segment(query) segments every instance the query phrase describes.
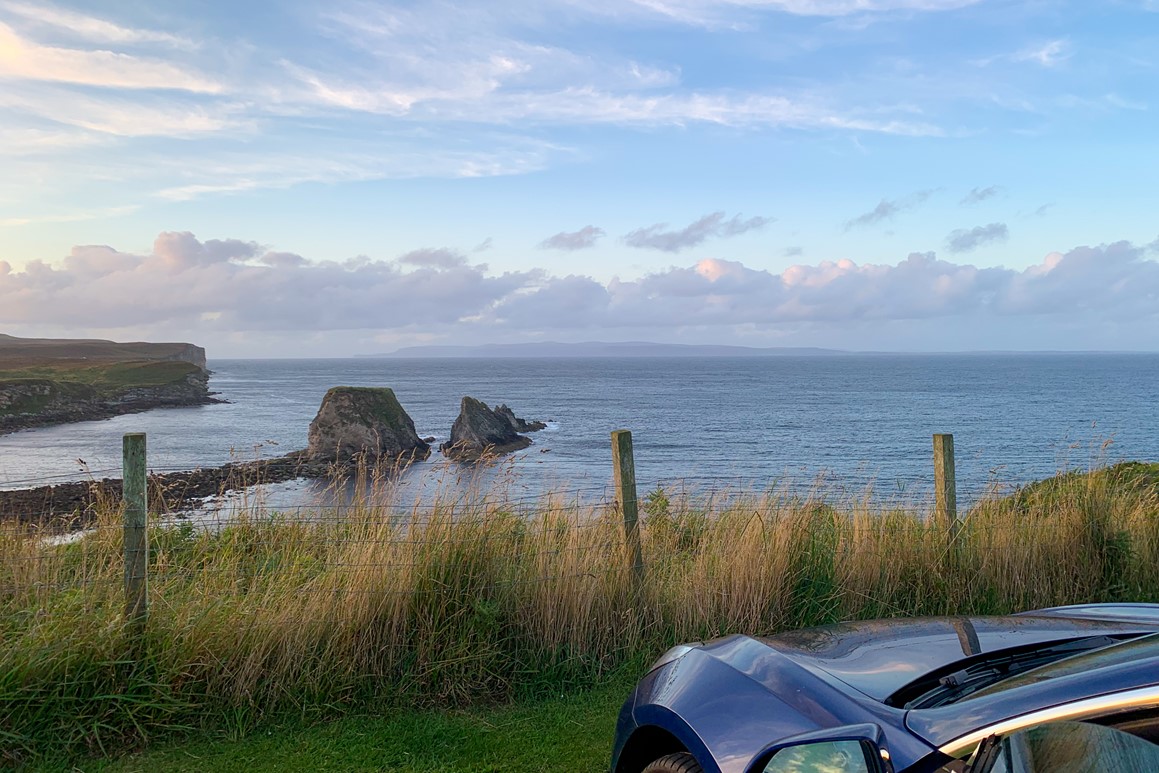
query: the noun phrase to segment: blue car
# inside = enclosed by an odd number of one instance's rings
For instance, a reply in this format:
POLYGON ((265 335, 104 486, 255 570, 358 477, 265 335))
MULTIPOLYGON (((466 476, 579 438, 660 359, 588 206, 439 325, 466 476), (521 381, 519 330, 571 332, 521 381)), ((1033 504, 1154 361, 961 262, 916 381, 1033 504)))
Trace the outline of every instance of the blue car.
POLYGON ((612 773, 910 773, 940 771, 959 773, 1030 773, 1034 771, 1159 771, 1159 604, 1097 604, 1036 610, 1011 616, 902 619, 850 623, 802 630, 766 638, 736 636, 678 646, 666 653, 632 691, 619 715, 611 765, 612 773))

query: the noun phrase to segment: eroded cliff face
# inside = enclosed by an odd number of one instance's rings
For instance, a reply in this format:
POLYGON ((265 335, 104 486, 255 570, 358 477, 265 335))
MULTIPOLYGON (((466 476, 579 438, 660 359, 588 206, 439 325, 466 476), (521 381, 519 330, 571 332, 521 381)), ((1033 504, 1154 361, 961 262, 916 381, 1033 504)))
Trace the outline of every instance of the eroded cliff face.
POLYGON ((69 422, 101 419, 163 407, 176 407, 217 403, 208 390, 209 372, 198 367, 167 383, 134 386, 112 391, 103 391, 87 384, 45 379, 0 379, 0 434, 18 430, 69 422))
POLYGON ((179 347, 176 351, 160 358, 169 361, 179 361, 191 363, 204 371, 208 371, 207 364, 206 353, 204 348, 190 344, 174 344, 173 346, 179 347))
POLYGON ((118 342, 94 339, 45 339, 21 338, 0 334, 0 434, 20 429, 84 420, 98 419, 160 407, 190 406, 217 402, 208 390, 209 375, 204 348, 188 343, 118 342))

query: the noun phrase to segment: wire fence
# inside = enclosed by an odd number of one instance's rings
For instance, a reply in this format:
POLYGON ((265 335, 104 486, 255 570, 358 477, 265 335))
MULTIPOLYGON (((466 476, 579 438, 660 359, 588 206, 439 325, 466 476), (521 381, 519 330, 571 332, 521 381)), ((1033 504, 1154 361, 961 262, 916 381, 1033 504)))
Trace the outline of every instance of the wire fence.
POLYGON ((167 728, 247 726, 278 713, 325 715, 351 707, 450 705, 589 683, 626 664, 639 669, 673 644, 735 633, 760 635, 836 621, 912 615, 996 614, 1085 601, 1159 601, 1159 470, 1147 485, 1119 473, 1065 477, 1012 497, 983 499, 948 521, 931 503, 895 509, 859 497, 835 502, 819 494, 753 490, 635 495, 622 471, 614 485, 582 486, 545 496, 492 497, 480 492, 406 504, 376 501, 359 488, 353 499, 325 507, 268 508, 259 501, 197 516, 155 512, 136 523, 122 498, 105 497, 72 521, 43 511, 38 519, 0 519, 0 762, 21 761, 54 738, 95 750, 134 744, 167 728))
POLYGON ((1159 468, 1142 466, 1060 477, 1006 496, 990 495, 958 509, 951 456, 943 453, 937 496, 896 503, 855 492, 835 498, 827 487, 701 485, 699 481, 648 483, 638 492, 629 436, 613 456, 609 480, 532 493, 445 485, 431 496, 407 494, 392 477, 357 473, 331 488, 334 500, 275 508, 258 496, 242 496, 218 508, 180 511, 169 507, 141 465, 123 486, 101 492, 75 510, 21 509, 0 511, 0 642, 0 728, 31 746, 49 718, 85 738, 102 732, 129 736, 170 720, 178 709, 142 702, 133 689, 181 702, 192 713, 299 709, 306 698, 321 705, 347 705, 358 695, 403 695, 412 703, 453 705, 474 695, 494 697, 542 674, 581 679, 682 641, 732 633, 764 634, 813 624, 896 615, 1000 613, 1081 601, 1159 601, 1159 468))

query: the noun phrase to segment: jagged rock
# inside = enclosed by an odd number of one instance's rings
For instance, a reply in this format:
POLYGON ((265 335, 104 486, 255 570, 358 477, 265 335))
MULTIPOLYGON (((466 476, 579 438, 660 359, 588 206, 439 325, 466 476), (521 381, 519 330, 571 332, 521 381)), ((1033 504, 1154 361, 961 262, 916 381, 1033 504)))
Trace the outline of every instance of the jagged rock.
POLYGON ((540 421, 533 421, 529 422, 521 418, 516 417, 512 409, 504 403, 496 408, 494 412, 501 417, 505 418, 517 433, 525 433, 538 431, 544 429, 547 425, 540 421))
POLYGON ((505 417, 492 410, 484 403, 466 395, 462 400, 460 413, 452 426, 450 439, 440 446, 440 451, 450 458, 461 460, 475 460, 486 454, 506 453, 524 448, 531 444, 530 439, 517 434, 511 422, 505 417))
POLYGON ((359 454, 365 461, 425 459, 429 454, 431 447, 417 435, 413 421, 401 406, 390 388, 334 387, 327 392, 316 416, 309 427, 309 444, 304 455, 306 461, 318 463, 349 463, 359 454))

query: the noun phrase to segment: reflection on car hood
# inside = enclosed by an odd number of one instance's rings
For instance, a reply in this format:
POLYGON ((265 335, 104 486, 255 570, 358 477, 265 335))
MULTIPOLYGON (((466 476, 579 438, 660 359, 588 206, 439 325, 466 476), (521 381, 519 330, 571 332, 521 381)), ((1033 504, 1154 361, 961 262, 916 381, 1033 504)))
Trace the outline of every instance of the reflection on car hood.
POLYGON ((790 632, 760 640, 806 668, 822 670, 864 694, 881 701, 922 675, 970 656, 1057 640, 1090 636, 1141 633, 1159 630, 1159 619, 1143 622, 1055 617, 1053 610, 1050 616, 1029 616, 926 618, 848 623, 790 632))

